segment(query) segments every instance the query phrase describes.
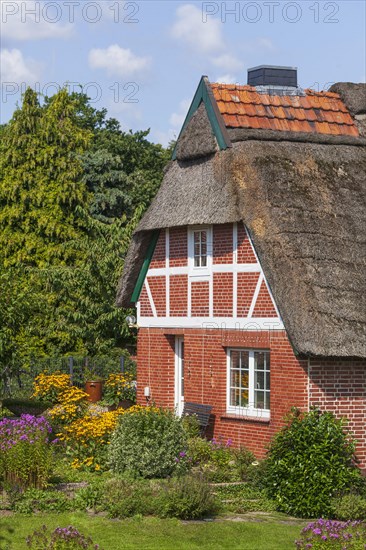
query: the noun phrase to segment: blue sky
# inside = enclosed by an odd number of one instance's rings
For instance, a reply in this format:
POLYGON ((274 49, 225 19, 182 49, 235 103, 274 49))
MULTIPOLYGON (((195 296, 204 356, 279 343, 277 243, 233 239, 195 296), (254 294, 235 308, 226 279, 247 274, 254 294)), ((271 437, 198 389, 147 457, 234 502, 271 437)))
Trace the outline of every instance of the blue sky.
POLYGON ((326 1, 300 0, 293 2, 279 0, 229 2, 136 1, 40 0, 1 0, 1 123, 9 120, 26 84, 52 96, 57 86, 67 83, 76 90, 81 83, 97 108, 106 107, 110 116, 117 117, 124 129, 137 130, 151 128, 150 139, 165 145, 178 134, 201 75, 206 74, 211 81, 246 83, 247 68, 262 64, 297 66, 300 86, 321 90, 338 81, 364 82, 366 73, 365 4, 363 0, 326 1))

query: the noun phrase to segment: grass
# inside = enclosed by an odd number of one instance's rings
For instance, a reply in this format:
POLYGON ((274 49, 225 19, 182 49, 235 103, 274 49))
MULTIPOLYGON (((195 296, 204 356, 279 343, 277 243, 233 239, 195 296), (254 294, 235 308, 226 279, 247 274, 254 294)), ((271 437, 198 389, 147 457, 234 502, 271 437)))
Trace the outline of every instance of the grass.
POLYGON ((51 528, 73 525, 86 535, 91 536, 94 542, 99 544, 105 550, 128 550, 132 549, 147 550, 223 550, 290 550, 294 548, 294 540, 298 538, 302 527, 306 523, 299 521, 289 522, 284 516, 274 515, 267 517, 254 516, 251 521, 181 522, 177 520, 161 520, 154 518, 135 518, 128 520, 109 520, 103 517, 91 517, 81 513, 65 513, 37 515, 32 517, 16 515, 0 518, 0 550, 26 550, 25 537, 44 524, 51 528))

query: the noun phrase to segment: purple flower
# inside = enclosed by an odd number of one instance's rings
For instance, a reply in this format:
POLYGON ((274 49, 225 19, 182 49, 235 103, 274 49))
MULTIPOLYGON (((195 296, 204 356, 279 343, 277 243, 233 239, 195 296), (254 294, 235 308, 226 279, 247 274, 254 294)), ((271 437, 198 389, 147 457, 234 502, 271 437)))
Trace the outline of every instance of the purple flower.
POLYGON ((232 440, 233 439, 229 438, 226 443, 226 447, 230 447, 232 444, 232 440))
POLYGON ((179 454, 179 456, 183 458, 184 457, 186 456, 186 452, 185 451, 181 451, 179 454))

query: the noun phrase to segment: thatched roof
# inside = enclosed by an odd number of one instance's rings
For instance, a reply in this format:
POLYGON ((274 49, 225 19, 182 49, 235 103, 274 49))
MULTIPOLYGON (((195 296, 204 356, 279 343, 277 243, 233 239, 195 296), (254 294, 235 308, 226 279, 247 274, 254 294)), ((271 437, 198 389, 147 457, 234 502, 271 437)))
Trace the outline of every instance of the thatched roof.
MULTIPOLYGON (((317 143, 304 139, 304 134, 291 134, 287 140, 275 141, 270 132, 261 138, 249 134, 253 129, 241 129, 242 134, 232 139, 231 147, 199 159, 174 161, 170 164, 160 190, 138 227, 127 260, 117 299, 119 305, 130 305, 132 290, 153 230, 168 227, 210 223, 226 223, 241 220, 248 228, 265 274, 292 344, 298 353, 319 356, 366 357, 365 248, 366 209, 365 192, 366 150, 364 139, 350 136, 325 136, 322 143, 317 135, 317 143)), ((198 147, 192 147, 196 156, 198 147)), ((191 136, 196 135, 193 127, 191 136)))

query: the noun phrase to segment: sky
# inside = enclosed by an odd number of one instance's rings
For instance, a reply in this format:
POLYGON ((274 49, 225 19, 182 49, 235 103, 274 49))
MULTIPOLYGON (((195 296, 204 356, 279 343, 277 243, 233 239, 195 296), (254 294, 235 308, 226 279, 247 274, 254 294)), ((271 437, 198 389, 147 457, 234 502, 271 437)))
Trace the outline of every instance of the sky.
POLYGON ((211 82, 247 84, 247 68, 265 64, 298 67, 298 82, 301 87, 322 90, 339 81, 366 82, 366 4, 363 0, 323 1, 308 0, 288 1, 172 1, 72 0, 42 1, 0 0, 1 14, 0 68, 1 72, 1 123, 8 122, 28 85, 44 95, 52 95, 65 84, 72 91, 85 90, 96 108, 106 107, 109 116, 117 118, 124 130, 150 130, 149 140, 166 145, 178 135, 201 77, 206 74, 211 82))

